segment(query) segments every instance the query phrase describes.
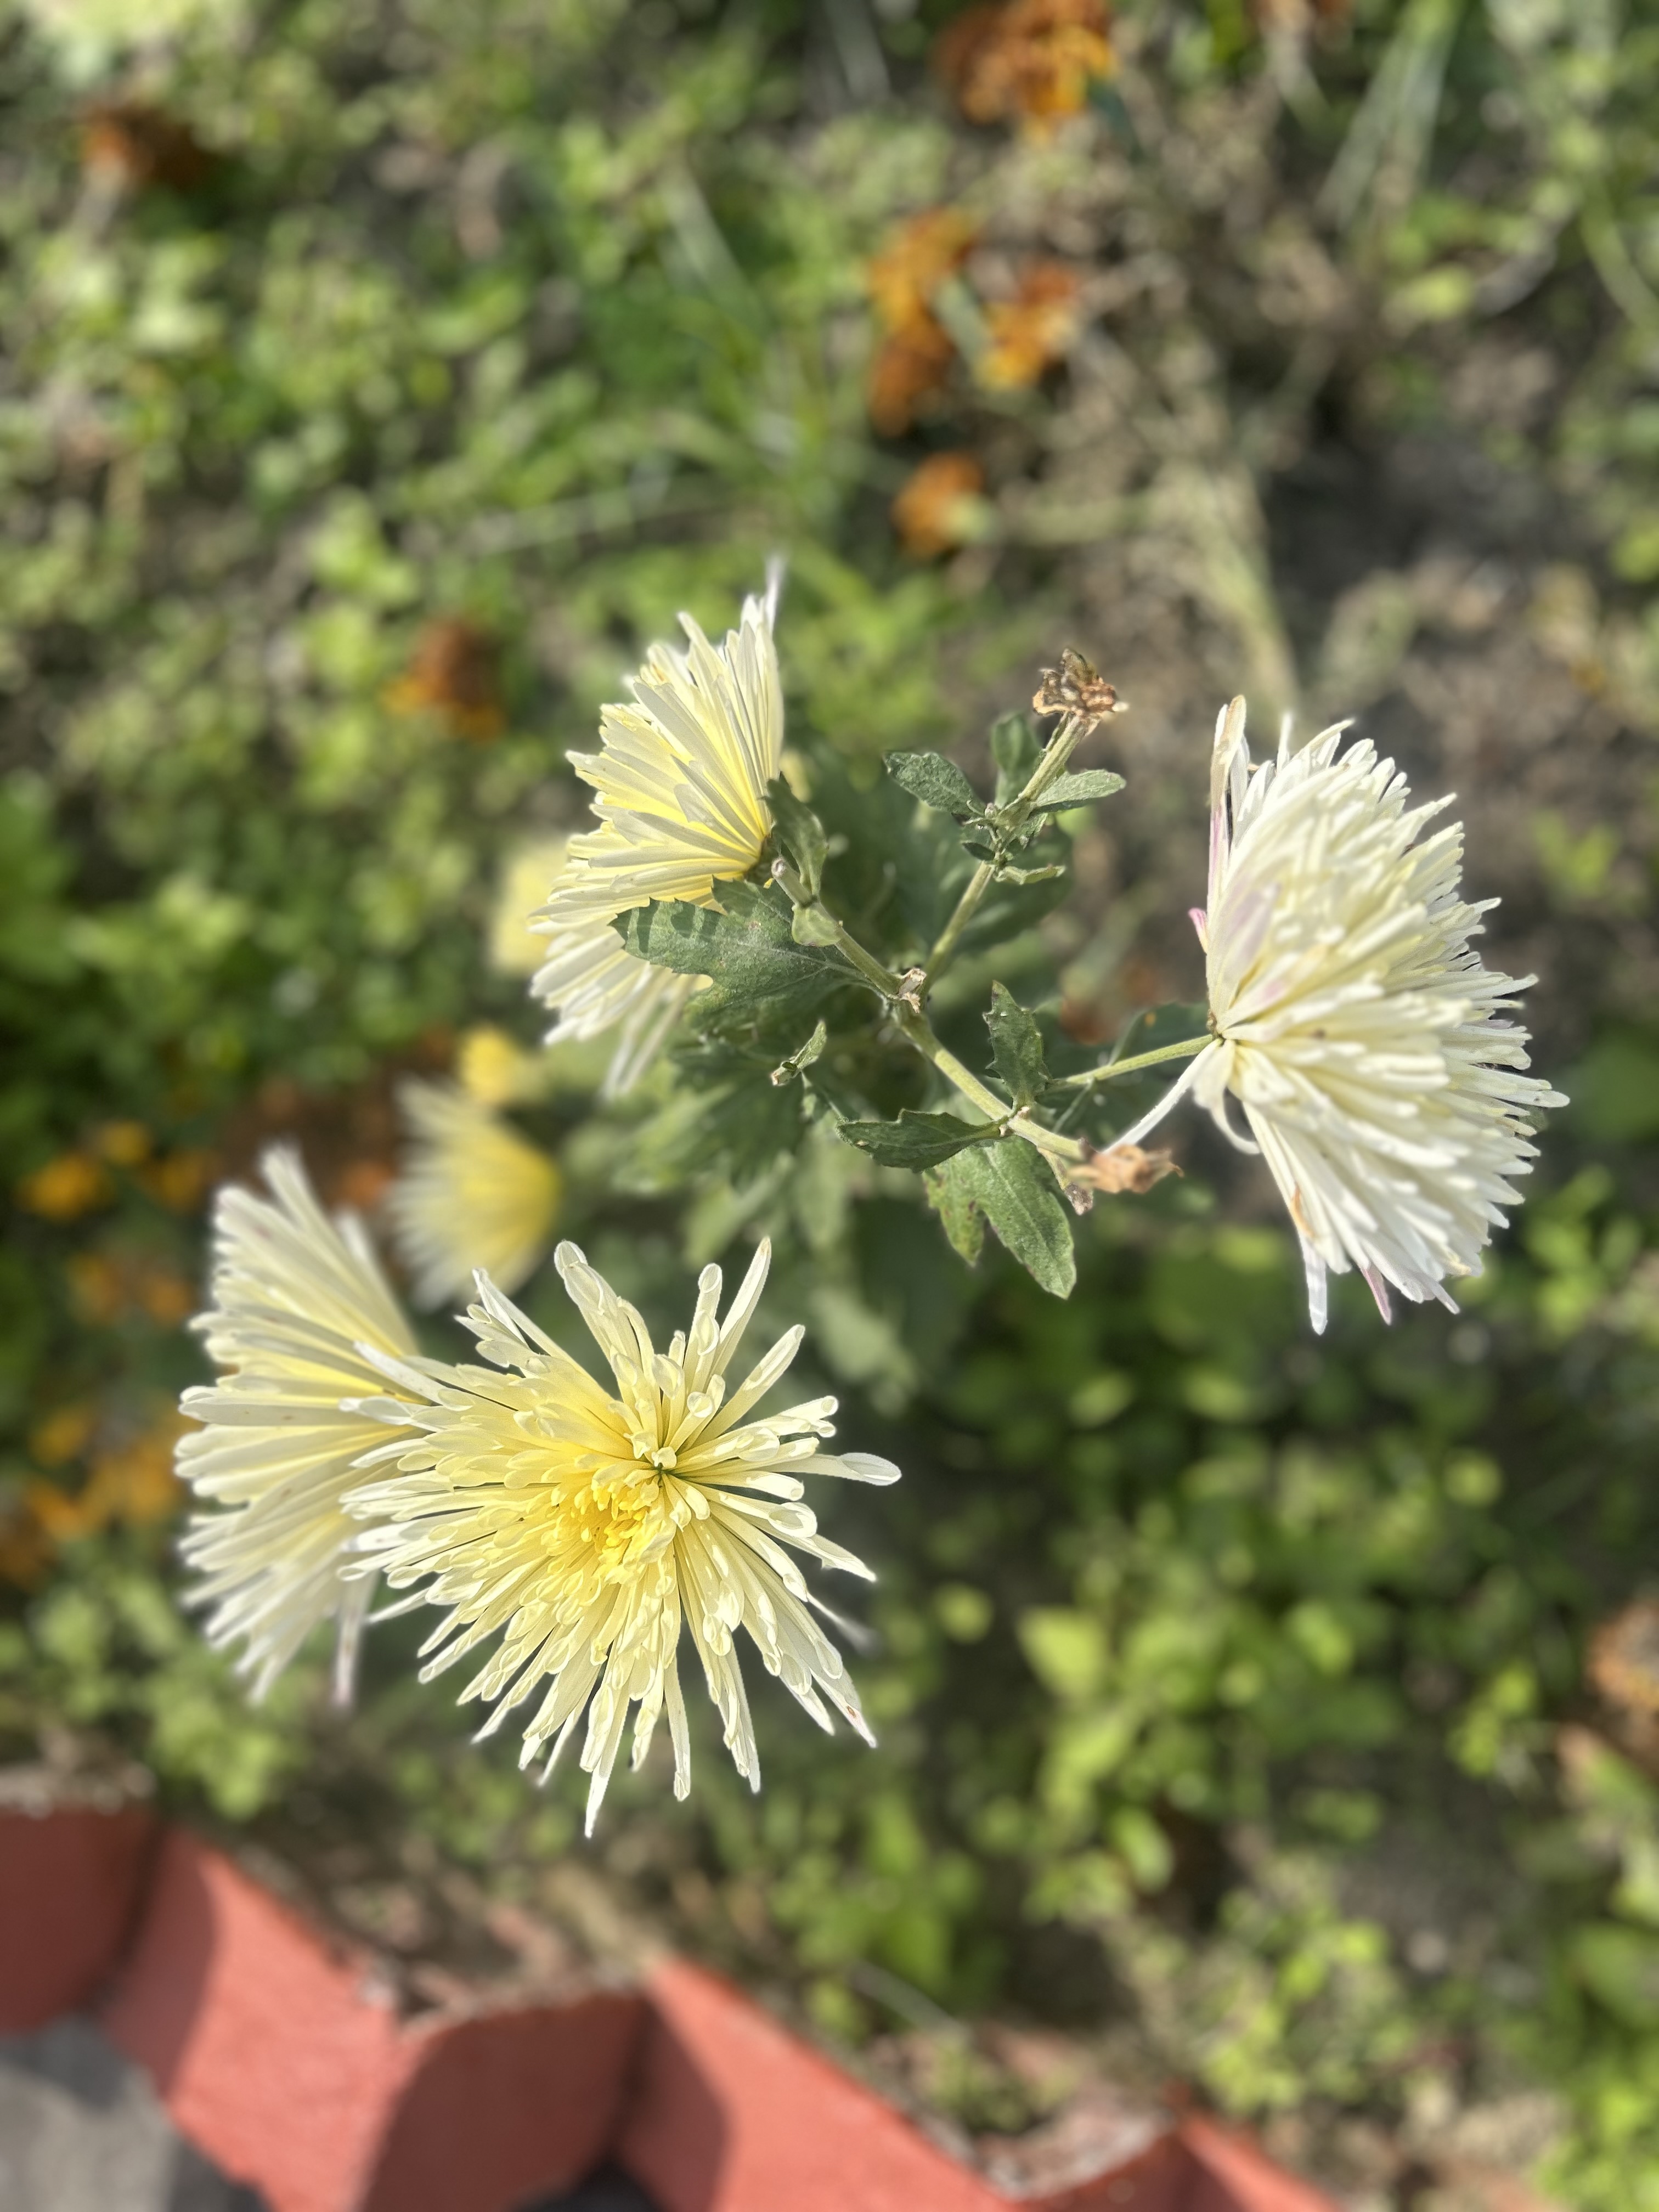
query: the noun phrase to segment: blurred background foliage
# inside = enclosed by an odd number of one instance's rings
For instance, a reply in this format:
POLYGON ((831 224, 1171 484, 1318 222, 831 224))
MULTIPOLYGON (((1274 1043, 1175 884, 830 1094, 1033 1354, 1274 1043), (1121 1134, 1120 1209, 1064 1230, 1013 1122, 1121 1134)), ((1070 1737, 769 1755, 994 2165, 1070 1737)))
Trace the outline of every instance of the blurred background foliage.
MULTIPOLYGON (((374 1210, 396 1169, 398 1081, 454 1066, 559 1159, 560 1223, 655 1320, 681 1308, 692 1267, 774 1231, 776 1311, 805 1317, 850 1437, 903 1462, 901 1490, 834 1508, 881 1574, 862 1672, 879 1752, 808 1742, 761 1685, 766 1794, 750 1802, 704 1729, 693 1802, 676 1811, 656 1771, 618 1787, 595 1864, 629 1912, 754 1980, 963 2136, 1027 2127, 1066 2093, 1056 2045, 1139 2082, 1182 2075, 1366 2206, 1442 2203, 1486 2165, 1535 2166, 1566 2203, 1619 2212, 1659 2205, 1659 1628, 1651 1436, 1659 1393, 1659 967, 1652 930, 1659 687, 1659 28, 1611 0, 1135 0, 1112 20, 1088 0, 7 0, 0 8, 0 1128, 9 1209, 0 1285, 0 1731, 15 1753, 101 1743, 144 1759, 180 1808, 289 1841, 344 1828, 438 1849, 526 1893, 578 1846, 568 1789, 538 1796, 408 1674, 409 1623, 380 1632, 356 1716, 328 1712, 319 1658, 253 1711, 176 1606, 170 1454, 212 1183, 292 1134, 331 1200, 374 1210), (1199 891, 1208 726, 1233 689, 1272 716, 1355 713, 1429 793, 1457 788, 1504 964, 1536 969, 1540 1060, 1576 1100, 1462 1318, 1411 1312, 1389 1333, 1350 1300, 1316 1344, 1266 1188, 1192 1133, 1185 1181, 1096 1208, 1065 1307, 989 1252, 969 1275, 903 1180, 816 1139, 787 1174, 755 1144, 732 1181, 685 1171, 671 1073, 609 1109, 579 1053, 514 1075, 537 1033, 519 981, 485 957, 501 872, 580 811, 563 755, 680 605, 722 627, 776 549, 791 562, 781 637, 791 716, 866 779, 889 745, 945 743, 982 773, 986 731, 1063 642, 1091 652, 1135 707, 1109 733, 1129 791, 1068 830, 1081 896, 1031 945, 1065 967, 1060 1024, 1087 1043, 1199 981, 1182 912, 1199 891)), ((525 1297, 564 1333, 544 1277, 525 1297)))

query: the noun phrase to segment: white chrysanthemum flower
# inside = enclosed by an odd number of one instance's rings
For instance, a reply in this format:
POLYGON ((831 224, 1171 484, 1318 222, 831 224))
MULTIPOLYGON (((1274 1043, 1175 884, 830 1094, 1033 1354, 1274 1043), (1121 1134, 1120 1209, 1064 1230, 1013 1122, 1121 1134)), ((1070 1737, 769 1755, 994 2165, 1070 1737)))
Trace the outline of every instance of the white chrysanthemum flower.
POLYGON ((1240 698, 1218 718, 1212 781, 1212 816, 1207 909, 1194 916, 1206 948, 1212 1039, 1154 1111, 1120 1141, 1139 1141, 1188 1088, 1234 1142, 1264 1157, 1301 1236, 1314 1328, 1326 1323, 1326 1272, 1361 1271, 1386 1322, 1390 1284, 1414 1302, 1435 1297, 1453 1307, 1445 1280, 1479 1272, 1480 1254, 1534 1156, 1531 1113, 1567 1102, 1527 1068, 1527 1030, 1501 1018, 1530 981, 1489 971, 1469 945, 1492 900, 1471 907, 1461 898, 1462 825, 1423 834, 1447 801, 1408 810, 1407 781, 1364 740, 1338 754, 1345 723, 1292 753, 1287 731, 1276 759, 1251 769, 1240 698), (1255 1144, 1234 1135, 1225 1110, 1229 1093, 1239 1102, 1255 1144))
POLYGON ((413 1135, 398 1177, 386 1197, 386 1217, 398 1255, 410 1273, 417 1302, 430 1306, 466 1291, 480 1267, 509 1291, 525 1282, 545 1254, 562 1188, 558 1168, 551 1158, 512 1127, 492 1107, 457 1085, 410 1079, 399 1085, 398 1102, 413 1135))
POLYGON ((319 1622, 337 1620, 336 1697, 349 1696, 357 1644, 372 1594, 372 1580, 341 1578, 344 1545, 362 1532, 339 1506, 355 1462, 384 1441, 384 1431, 359 1412, 341 1410, 341 1400, 384 1385, 368 1353, 404 1358, 416 1343, 356 1218, 343 1213, 331 1223, 319 1206, 296 1155, 279 1147, 261 1161, 271 1200, 232 1187, 216 1199, 211 1308, 193 1323, 222 1374, 214 1385, 185 1390, 181 1410, 201 1426, 181 1437, 175 1459, 181 1480, 221 1510, 193 1516, 180 1549, 199 1577, 187 1601, 210 1607, 205 1633, 215 1648, 243 1640, 240 1670, 254 1675, 254 1695, 262 1697, 319 1622))
POLYGON ((479 1275, 478 1300, 465 1317, 490 1368, 380 1358, 399 1395, 362 1407, 419 1437, 386 1444, 379 1455, 401 1471, 354 1492, 350 1504, 376 1522, 362 1547, 394 1589, 431 1581, 416 1596, 449 1609, 427 1642, 426 1680, 501 1631, 501 1643, 460 1695, 497 1701, 485 1735, 539 1691, 541 1697, 524 1730, 523 1765, 551 1744, 548 1771, 586 1711, 590 1833, 634 1703, 633 1765, 641 1765, 665 1707, 674 1750, 676 1796, 690 1789, 690 1745, 677 1657, 683 1621, 690 1632, 738 1769, 757 1790, 760 1764, 733 1636, 746 1628, 766 1664, 823 1728, 833 1726, 825 1700, 869 1741, 851 1678, 812 1613, 826 1611, 809 1590, 790 1549, 870 1579, 861 1562, 822 1536, 801 1498, 804 1474, 890 1483, 899 1470, 870 1455, 826 1454, 835 1400, 823 1398, 755 1421, 745 1418, 790 1365, 804 1331, 793 1328, 729 1394, 726 1371, 764 1285, 770 1250, 763 1245, 722 1324, 719 1268, 703 1269, 692 1326, 659 1353, 639 1316, 565 1243, 556 1255, 562 1279, 613 1370, 614 1397, 479 1275))
POLYGON ((708 903, 716 884, 746 876, 758 860, 772 827, 766 788, 781 769, 784 723, 782 690, 773 633, 780 575, 775 571, 764 599, 746 599, 739 624, 716 649, 690 616, 681 615, 689 647, 653 647, 632 684, 633 702, 604 708, 599 753, 571 756, 572 763, 593 788, 599 829, 571 839, 565 868, 532 925, 550 939, 546 960, 531 983, 534 995, 559 1012, 548 1041, 593 1036, 617 1026, 623 1035, 606 1085, 612 1093, 626 1089, 648 1063, 696 983, 628 954, 611 925, 622 912, 659 900, 708 903))

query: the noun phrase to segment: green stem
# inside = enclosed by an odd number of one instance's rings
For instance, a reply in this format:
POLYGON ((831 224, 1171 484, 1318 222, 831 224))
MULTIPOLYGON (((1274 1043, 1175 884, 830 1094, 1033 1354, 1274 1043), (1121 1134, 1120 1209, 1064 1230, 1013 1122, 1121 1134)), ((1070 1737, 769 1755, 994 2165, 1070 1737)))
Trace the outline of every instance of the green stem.
POLYGON ((868 952, 819 899, 811 897, 795 871, 781 860, 774 863, 772 872, 796 908, 806 910, 823 930, 823 942, 833 943, 857 971, 888 1000, 896 999, 902 988, 901 979, 868 952))
POLYGON ((1164 1062, 1194 1056, 1215 1040, 1209 1035, 1205 1034, 1142 1054, 1111 1062, 1058 1079, 1059 1087, 1082 1087, 1143 1070, 1164 1062))
POLYGON ((1086 1157, 1085 1147, 1077 1140, 1050 1130, 1015 1112, 942 1043, 924 1016, 902 1005, 894 1006, 896 1022, 908 1042, 950 1081, 962 1097, 1011 1134, 1025 1139, 1060 1168, 1079 1165, 1086 1157))
POLYGON ((784 861, 775 863, 774 875, 797 908, 809 910, 824 928, 824 942, 833 942, 848 961, 884 997, 901 1035, 954 1086, 963 1097, 992 1121, 1039 1149, 1064 1182, 1068 1170, 1080 1164, 1087 1155, 1079 1140, 1047 1128, 1012 1109, 940 1042, 926 1017, 904 996, 904 981, 879 963, 818 900, 809 898, 798 874, 784 861))
MULTIPOLYGON (((1023 828, 1036 801, 1061 774, 1081 738, 1094 725, 1091 718, 1073 717, 1062 726, 1045 749, 1025 787, 1000 815, 998 827, 1016 834, 1023 828)), ((981 862, 961 895, 957 906, 927 957, 923 995, 956 951, 962 937, 991 885, 1001 862, 995 860, 981 862)))

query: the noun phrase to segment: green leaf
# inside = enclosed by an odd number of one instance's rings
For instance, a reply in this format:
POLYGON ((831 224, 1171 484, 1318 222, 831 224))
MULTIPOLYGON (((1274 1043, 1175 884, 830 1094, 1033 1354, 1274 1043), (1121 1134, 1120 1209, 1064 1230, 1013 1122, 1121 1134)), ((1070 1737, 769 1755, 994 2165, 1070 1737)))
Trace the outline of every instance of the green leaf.
POLYGON ((1001 717, 993 726, 990 735, 991 750, 1000 769, 995 799, 1000 805, 1016 795, 1026 784, 1042 754, 1042 745, 1029 716, 1015 714, 1001 717))
POLYGON ((1000 981, 993 983, 991 1008, 985 1017, 999 1076, 1020 1107, 1030 1104, 1048 1087, 1050 1079, 1045 1064, 1042 1041, 1036 1022, 1000 981))
POLYGON ((680 974, 709 976, 724 1010, 743 1013, 808 1011, 836 986, 862 981, 836 949, 798 943, 792 934, 793 913, 783 896, 738 882, 720 886, 721 908, 663 901, 622 915, 613 925, 635 956, 680 974))
POLYGON ((778 776, 769 784, 768 792, 777 842, 799 876, 810 899, 817 899, 829 848, 825 830, 815 811, 795 795, 783 778, 778 776))
POLYGON ((908 792, 930 806, 963 819, 977 817, 981 811, 981 803, 963 771, 934 750, 890 752, 884 762, 887 772, 908 792))
POLYGON ((1111 771, 1092 769, 1063 775, 1033 804, 1032 813, 1053 811, 1088 804, 1109 797, 1123 787, 1125 779, 1111 771))
POLYGON ((799 1076, 822 1056, 827 1040, 826 1023, 820 1018, 805 1042, 770 1073, 770 1082, 776 1086, 781 1086, 799 1076))
POLYGON ((924 1171, 923 1182, 928 1202, 939 1214, 949 1243, 969 1267, 976 1265, 982 1251, 986 1223, 961 1175, 952 1174, 951 1164, 947 1163, 924 1171))
POLYGON ((1075 1283, 1076 1267, 1070 1218, 1051 1172, 1033 1146, 1012 1138, 964 1153, 951 1162, 949 1172, 960 1181, 974 1204, 981 1211, 1003 1244, 1044 1289, 1058 1297, 1068 1297, 1075 1283))
POLYGON ((798 945, 819 947, 836 945, 840 933, 835 918, 820 904, 815 902, 810 905, 797 906, 793 912, 790 927, 792 939, 798 945))
POLYGON ((984 1145, 996 1140, 994 1128, 966 1123, 953 1115, 905 1109, 896 1122, 863 1121, 841 1122, 838 1133, 844 1141, 868 1152, 879 1164, 919 1171, 933 1167, 971 1146, 984 1145))
POLYGON ((1065 863, 1053 863, 1027 869, 1005 864, 997 870, 997 879, 1019 885, 1039 884, 1060 879, 1066 874, 1065 863))

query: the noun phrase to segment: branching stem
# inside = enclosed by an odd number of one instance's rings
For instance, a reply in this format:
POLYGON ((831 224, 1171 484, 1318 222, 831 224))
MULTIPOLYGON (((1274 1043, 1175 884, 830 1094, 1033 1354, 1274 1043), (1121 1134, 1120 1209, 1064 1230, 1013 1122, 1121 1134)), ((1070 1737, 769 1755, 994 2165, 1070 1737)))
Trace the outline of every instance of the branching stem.
MULTIPOLYGON (((1086 1158, 1085 1147, 1076 1139, 1045 1127, 1010 1107, 942 1043, 916 1003, 917 988, 911 977, 898 977, 872 956, 819 900, 810 898, 797 872, 781 860, 774 863, 773 874, 798 910, 812 915, 816 940, 835 945, 858 973, 882 995, 901 1034, 968 1102, 989 1120, 1042 1151, 1064 1182, 1066 1170, 1086 1158)), ((1027 793, 1042 789, 1034 775, 1027 793)))
MULTIPOLYGON (((1062 773, 1082 737, 1095 726, 1096 717, 1074 714, 1065 722, 1045 749, 1024 789, 999 813, 998 830, 1007 832, 1006 844, 1024 827, 1036 801, 1062 773)), ((963 934, 994 879, 1003 859, 1000 858, 980 862, 960 896, 955 908, 927 958, 925 981, 921 988, 923 997, 955 953, 963 934)))

